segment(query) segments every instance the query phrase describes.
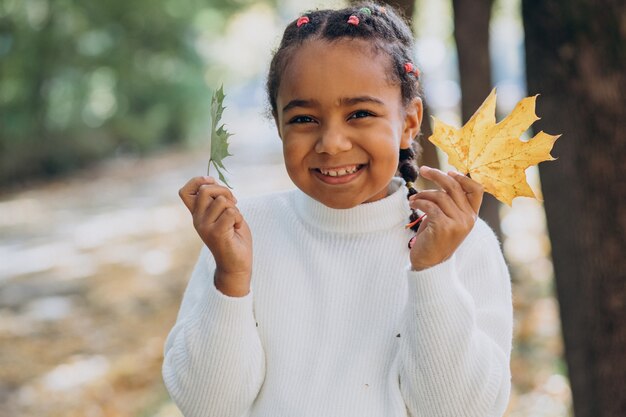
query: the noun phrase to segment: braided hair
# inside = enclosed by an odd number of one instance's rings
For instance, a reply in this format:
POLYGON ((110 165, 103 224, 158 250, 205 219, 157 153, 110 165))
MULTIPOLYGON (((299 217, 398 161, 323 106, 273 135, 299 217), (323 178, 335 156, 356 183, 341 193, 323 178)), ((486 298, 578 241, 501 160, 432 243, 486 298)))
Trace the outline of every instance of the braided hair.
MULTIPOLYGON (((414 99, 422 96, 418 80, 419 72, 412 62, 414 44, 412 32, 403 17, 392 7, 387 5, 383 6, 372 2, 364 2, 346 8, 335 10, 317 10, 308 12, 288 25, 285 30, 279 47, 274 53, 270 66, 266 87, 269 102, 273 116, 277 117, 277 97, 282 75, 292 55, 306 41, 315 39, 329 41, 344 39, 363 39, 368 41, 374 51, 386 54, 389 58, 390 72, 389 70, 390 82, 400 85, 402 102, 405 107, 414 99)), ((417 193, 413 185, 418 176, 416 157, 419 145, 413 140, 411 147, 406 149, 400 149, 398 171, 406 183, 408 190, 407 198, 417 193)), ((420 220, 416 212, 412 210, 408 227, 417 232, 420 220)))

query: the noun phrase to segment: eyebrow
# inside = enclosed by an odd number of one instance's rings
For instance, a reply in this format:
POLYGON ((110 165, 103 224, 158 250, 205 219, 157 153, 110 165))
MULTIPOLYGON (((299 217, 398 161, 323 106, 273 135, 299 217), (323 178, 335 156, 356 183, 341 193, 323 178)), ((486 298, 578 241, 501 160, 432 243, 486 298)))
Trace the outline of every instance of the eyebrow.
POLYGON ((287 105, 282 108, 283 114, 284 113, 291 109, 296 107, 300 107, 309 108, 319 104, 316 100, 311 100, 295 99, 290 101, 287 105))
POLYGON ((383 101, 377 98, 370 96, 357 96, 359 97, 345 98, 340 99, 340 103, 343 105, 348 106, 363 103, 373 103, 377 104, 384 105, 383 101))
MULTIPOLYGON (((356 104, 365 103, 372 103, 381 105, 385 105, 383 101, 377 98, 370 96, 359 96, 355 97, 346 97, 340 99, 340 105, 345 106, 351 106, 356 104)), ((287 105, 283 107, 282 111, 284 113, 293 108, 298 107, 308 108, 317 106, 320 103, 316 100, 295 99, 290 101, 287 105)))

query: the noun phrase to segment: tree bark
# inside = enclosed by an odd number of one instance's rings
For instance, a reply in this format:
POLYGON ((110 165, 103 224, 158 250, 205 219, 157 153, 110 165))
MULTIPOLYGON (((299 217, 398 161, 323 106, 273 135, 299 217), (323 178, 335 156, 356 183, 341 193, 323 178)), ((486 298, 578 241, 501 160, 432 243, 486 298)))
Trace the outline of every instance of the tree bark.
POLYGON ((573 394, 573 406, 576 417, 626 417, 626 141, 626 26, 626 4, 621 0, 521 0, 526 37, 526 60, 529 94, 542 93, 538 100, 538 114, 543 118, 535 126, 550 133, 563 133, 563 137, 556 142, 553 154, 559 160, 539 165, 553 256, 557 292, 559 300, 566 357, 573 394))
MULTIPOLYGON (((467 122, 491 91, 491 72, 489 46, 489 25, 493 0, 453 0, 454 20, 454 36, 457 48, 458 61, 462 96, 461 105, 463 123, 467 122)), ((480 215, 491 227, 500 239, 502 239, 499 211, 501 203, 489 194, 485 194, 481 208, 480 215)))

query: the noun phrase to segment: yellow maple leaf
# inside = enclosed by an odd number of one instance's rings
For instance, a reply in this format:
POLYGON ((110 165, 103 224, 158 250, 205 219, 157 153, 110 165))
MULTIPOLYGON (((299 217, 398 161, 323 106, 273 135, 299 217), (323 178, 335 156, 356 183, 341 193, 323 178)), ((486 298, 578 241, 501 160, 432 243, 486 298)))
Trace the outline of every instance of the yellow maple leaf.
POLYGON ((536 96, 523 98, 508 116, 497 124, 495 117, 496 93, 494 88, 481 106, 464 126, 458 129, 444 123, 434 117, 434 128, 429 140, 448 155, 448 162, 462 173, 468 175, 483 186, 485 190, 507 205, 511 205, 513 198, 519 196, 536 197, 526 180, 525 169, 542 161, 554 160, 550 153, 554 143, 561 135, 548 135, 542 131, 526 142, 519 138, 538 118, 535 112, 536 96))

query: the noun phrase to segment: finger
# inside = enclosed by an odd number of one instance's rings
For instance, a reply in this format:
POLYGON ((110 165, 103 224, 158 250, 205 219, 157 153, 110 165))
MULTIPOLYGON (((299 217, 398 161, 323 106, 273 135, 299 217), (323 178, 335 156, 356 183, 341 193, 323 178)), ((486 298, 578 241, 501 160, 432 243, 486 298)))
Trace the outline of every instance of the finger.
POLYGON ((223 195, 219 195, 209 204, 205 211, 202 221, 207 224, 211 224, 217 221, 222 212, 229 208, 234 208, 234 204, 223 195))
POLYGON ((480 184, 474 180, 458 172, 451 171, 450 173, 454 179, 458 182, 464 191, 466 195, 470 205, 475 214, 477 215, 481 206, 484 193, 484 187, 480 184))
POLYGON ((459 183, 451 176, 437 169, 431 168, 423 165, 420 169, 420 175, 438 184, 442 189, 448 193, 454 202, 460 209, 468 212, 471 210, 471 206, 463 189, 459 183))
POLYGON ((235 216, 233 227, 236 229, 240 229, 243 225, 244 220, 243 216, 239 210, 235 207, 236 213, 234 214, 235 216))
POLYGON ((189 180, 179 191, 179 195, 183 202, 190 212, 193 212, 196 200, 198 189, 201 185, 208 184, 215 184, 216 182, 213 177, 205 176, 200 177, 194 177, 189 180))
POLYGON ((224 186, 223 186, 216 183, 212 184, 204 184, 200 185, 197 192, 199 193, 203 193, 207 192, 214 198, 220 195, 222 195, 231 201, 235 204, 237 203, 237 199, 235 197, 232 193, 231 190, 224 186))
POLYGON ((426 214, 425 220, 429 222, 433 221, 436 222, 442 220, 440 219, 448 220, 450 219, 441 208, 438 204, 434 202, 427 199, 415 199, 411 201, 411 206, 412 208, 420 210, 426 214))
POLYGON ((462 216, 463 212, 453 200, 449 194, 443 191, 437 190, 424 190, 413 196, 409 199, 409 204, 413 209, 417 208, 415 205, 417 201, 424 200, 430 201, 438 206, 447 217, 454 218, 458 218, 462 216))
POLYGON ((228 232, 232 229, 239 229, 243 221, 243 217, 239 211, 234 207, 229 207, 222 211, 214 223, 213 226, 218 235, 224 234, 228 232))
POLYGON ((237 201, 229 189, 220 185, 216 184, 212 184, 208 185, 202 184, 198 189, 196 199, 196 203, 192 213, 194 214, 199 213, 205 212, 207 208, 217 197, 222 196, 229 200, 235 205, 237 201))

